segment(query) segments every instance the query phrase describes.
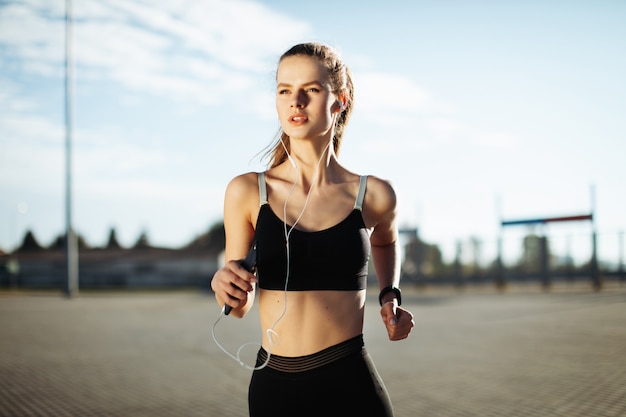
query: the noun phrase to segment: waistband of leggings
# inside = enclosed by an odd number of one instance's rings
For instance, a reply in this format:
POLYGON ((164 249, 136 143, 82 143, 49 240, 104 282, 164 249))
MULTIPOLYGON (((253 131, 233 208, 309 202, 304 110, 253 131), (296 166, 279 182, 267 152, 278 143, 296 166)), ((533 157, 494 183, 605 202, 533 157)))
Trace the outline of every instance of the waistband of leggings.
MULTIPOLYGON (((356 352, 360 352, 364 347, 363 335, 361 334, 338 344, 331 346, 320 351, 309 355, 294 357, 288 357, 271 354, 267 367, 278 371, 291 373, 308 371, 326 365, 356 352)), ((261 346, 257 356, 257 366, 259 366, 267 361, 267 351, 261 346)))

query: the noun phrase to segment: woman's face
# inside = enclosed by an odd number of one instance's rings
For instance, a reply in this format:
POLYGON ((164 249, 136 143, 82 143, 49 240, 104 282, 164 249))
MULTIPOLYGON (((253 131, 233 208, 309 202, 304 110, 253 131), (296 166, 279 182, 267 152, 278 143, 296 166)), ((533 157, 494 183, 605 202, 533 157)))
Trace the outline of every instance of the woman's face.
POLYGON ((327 140, 331 138, 335 115, 339 108, 336 96, 332 92, 327 69, 314 58, 306 56, 291 56, 285 58, 280 62, 277 73, 276 104, 277 113, 283 130, 291 139, 313 139, 322 137, 327 140))

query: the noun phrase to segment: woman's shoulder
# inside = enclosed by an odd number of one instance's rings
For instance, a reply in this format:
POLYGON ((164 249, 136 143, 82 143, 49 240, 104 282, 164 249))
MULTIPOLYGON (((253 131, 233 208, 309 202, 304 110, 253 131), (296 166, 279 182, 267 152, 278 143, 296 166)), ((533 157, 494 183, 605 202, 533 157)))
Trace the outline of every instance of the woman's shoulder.
POLYGON ((361 179, 366 179, 366 187, 363 204, 370 212, 377 213, 382 213, 395 210, 396 202, 396 194, 391 181, 375 175, 365 174, 360 174, 344 168, 345 172, 350 179, 349 182, 356 182, 361 183, 361 179))
POLYGON ((369 196, 377 201, 382 202, 386 202, 395 204, 396 200, 396 194, 392 182, 389 180, 385 179, 372 175, 367 175, 367 187, 366 198, 369 193, 369 196))
POLYGON ((395 191, 391 181, 372 175, 367 175, 367 186, 364 199, 364 212, 371 221, 375 223, 395 217, 397 199, 395 191))
POLYGON ((226 198, 229 199, 240 201, 249 199, 254 196, 258 196, 258 172, 249 172, 247 173, 241 174, 231 179, 226 188, 226 198))
POLYGON ((249 172, 240 174, 231 179, 229 183, 229 187, 233 186, 234 187, 250 186, 252 184, 256 184, 259 173, 255 172, 249 172))

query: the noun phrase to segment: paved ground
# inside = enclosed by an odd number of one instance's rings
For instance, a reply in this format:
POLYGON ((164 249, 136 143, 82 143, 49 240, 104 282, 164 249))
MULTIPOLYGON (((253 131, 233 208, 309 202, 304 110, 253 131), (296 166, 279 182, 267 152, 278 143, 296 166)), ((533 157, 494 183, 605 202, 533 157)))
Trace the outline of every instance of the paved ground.
MULTIPOLYGON (((448 290, 406 293, 406 304, 416 315, 416 328, 409 341, 387 342, 373 296, 368 303, 365 337, 367 346, 389 390, 398 417, 429 416, 464 416, 593 417, 626 416, 626 287, 616 287, 596 293, 583 289, 542 293, 538 291, 512 291, 504 294, 469 290, 462 294, 448 290)), ((88 294, 69 300, 54 294, 0 293, 0 416, 148 416, 152 417, 247 416, 246 392, 250 372, 224 355, 211 339, 210 329, 219 311, 211 296, 190 292, 174 293, 88 294)), ((218 323, 218 338, 234 351, 241 343, 260 339, 256 316, 239 320, 229 317, 218 323)))

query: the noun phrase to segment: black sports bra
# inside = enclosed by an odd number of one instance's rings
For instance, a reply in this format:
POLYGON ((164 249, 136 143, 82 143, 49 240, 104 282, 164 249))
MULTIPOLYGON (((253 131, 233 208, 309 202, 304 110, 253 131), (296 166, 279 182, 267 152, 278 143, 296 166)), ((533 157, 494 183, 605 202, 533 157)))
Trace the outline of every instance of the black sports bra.
MULTIPOLYGON (((371 249, 369 235, 363 220, 361 212, 366 186, 367 176, 361 176, 359 191, 354 209, 344 220, 332 227, 319 231, 308 232, 296 229, 291 232, 289 239, 290 249, 289 274, 287 290, 294 291, 319 290, 334 290, 345 291, 365 289, 367 284, 368 264, 371 249)), ((261 204, 254 237, 257 244, 257 274, 259 288, 271 290, 284 290, 287 276, 287 253, 283 222, 272 210, 267 200, 267 193, 264 173, 258 173, 258 179, 261 204)))

